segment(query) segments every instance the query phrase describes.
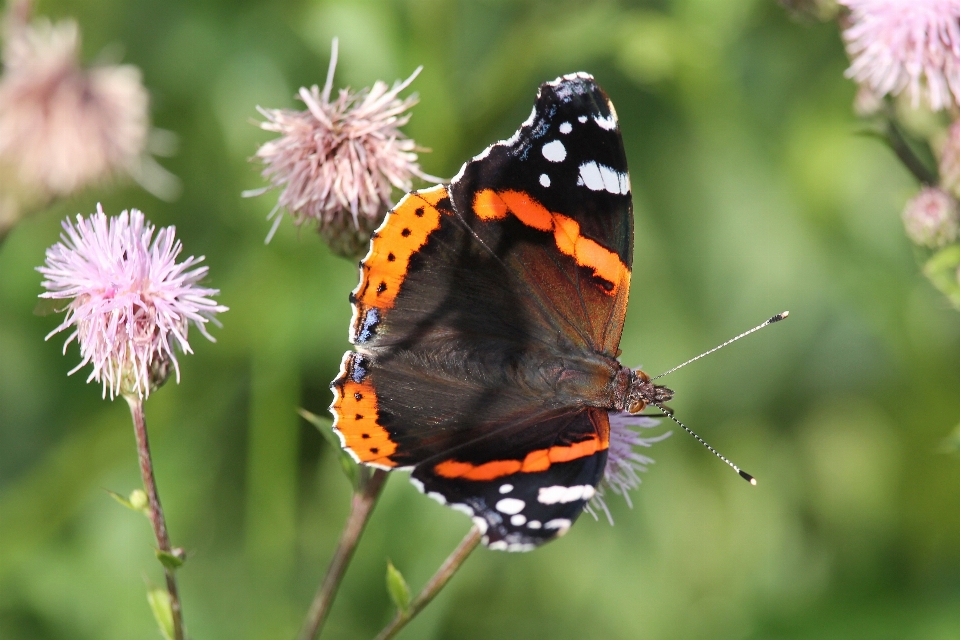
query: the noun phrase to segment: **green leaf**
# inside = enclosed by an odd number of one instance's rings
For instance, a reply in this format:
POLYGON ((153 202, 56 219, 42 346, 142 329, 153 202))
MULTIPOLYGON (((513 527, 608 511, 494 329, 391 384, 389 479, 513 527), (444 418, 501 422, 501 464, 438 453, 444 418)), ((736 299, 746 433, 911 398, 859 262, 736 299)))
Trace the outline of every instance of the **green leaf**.
POLYGON ((131 510, 135 511, 139 511, 127 498, 123 496, 118 493, 108 489, 104 490, 115 500, 120 504, 131 510))
POLYGON ((334 432, 332 428, 332 420, 317 415, 300 407, 297 411, 304 419, 318 429, 321 434, 334 450, 338 452, 341 468, 353 487, 357 488, 359 479, 358 472, 358 465, 348 453, 344 450, 338 437, 334 432))
POLYGON ((396 569, 390 560, 388 560, 386 576, 386 582, 387 590, 393 602, 400 612, 407 613, 410 605, 410 589, 400 571, 396 569))
POLYGON ((106 488, 107 493, 116 501, 127 508, 145 515, 149 517, 149 505, 147 497, 143 490, 137 489, 131 492, 129 498, 123 496, 106 488))
POLYGON ((167 552, 159 549, 155 551, 156 555, 158 559, 164 567, 171 570, 175 570, 181 567, 184 563, 186 558, 182 549, 177 548, 171 552, 167 552))
POLYGON ((923 269, 924 273, 934 286, 944 294, 956 307, 960 309, 960 281, 958 281, 958 267, 960 267, 960 244, 954 244, 943 249, 932 256, 926 263, 923 269))
POLYGON ((166 590, 158 587, 148 588, 147 598, 155 619, 165 640, 174 640, 174 630, 173 615, 170 596, 166 590))

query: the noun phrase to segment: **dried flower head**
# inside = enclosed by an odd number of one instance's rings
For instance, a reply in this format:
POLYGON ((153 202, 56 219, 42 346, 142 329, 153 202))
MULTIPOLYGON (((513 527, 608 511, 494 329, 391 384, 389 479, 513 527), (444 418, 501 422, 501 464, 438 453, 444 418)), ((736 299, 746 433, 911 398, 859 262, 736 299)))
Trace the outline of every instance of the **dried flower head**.
POLYGON ((934 111, 943 109, 960 100, 960 0, 839 0, 841 4, 850 10, 849 23, 843 34, 852 63, 846 75, 869 87, 880 96, 901 94, 905 90, 915 108, 923 101, 934 111))
POLYGON ((91 362, 94 368, 87 379, 102 382, 104 395, 134 394, 142 398, 166 381, 172 365, 179 383, 179 368, 175 349, 192 354, 187 338, 190 322, 212 342, 205 324, 227 308, 210 299, 219 291, 197 285, 207 272, 207 266, 193 268, 204 259, 191 256, 181 263, 175 262, 182 249, 173 227, 161 228, 154 237, 155 227, 145 221, 142 213, 135 209, 108 219, 99 204, 96 213, 86 218, 78 215, 75 226, 69 219, 64 221, 61 241, 47 249, 45 266, 37 268, 45 277, 42 298, 69 299, 65 320, 46 338, 72 327, 63 351, 75 338, 79 343, 82 361, 70 374, 91 362))
POLYGON ((637 447, 648 447, 670 436, 672 432, 667 432, 655 437, 642 437, 634 428, 648 429, 659 426, 661 420, 638 416, 624 412, 609 412, 610 431, 609 447, 607 453, 607 461, 602 482, 597 492, 585 509, 596 518, 596 509, 605 513, 609 522, 613 524, 612 516, 605 502, 604 495, 607 489, 618 495, 623 496, 628 505, 632 507, 628 491, 636 488, 642 481, 637 473, 645 471, 647 466, 654 463, 654 460, 636 451, 637 447))
POLYGON ((948 128, 946 139, 941 150, 939 161, 939 170, 941 186, 955 197, 960 197, 960 119, 948 128))
POLYGON ((39 20, 35 25, 24 25, 11 30, 3 53, 4 73, 0 82, 0 170, 11 176, 24 188, 47 197, 63 196, 117 173, 136 171, 147 141, 148 127, 148 94, 142 86, 139 69, 130 65, 81 68, 79 61, 79 32, 76 23, 69 21, 54 24, 39 20))
POLYGON ((941 247, 956 240, 960 231, 960 214, 956 200, 942 189, 934 187, 925 187, 905 205, 902 216, 907 236, 916 244, 932 248, 941 247))
POLYGON ((290 213, 297 225, 312 219, 334 249, 339 244, 349 247, 357 245, 356 238, 340 238, 352 234, 365 246, 372 231, 392 205, 391 192, 394 187, 404 191, 412 189, 412 176, 431 181, 441 181, 422 172, 417 161, 419 148, 398 129, 410 119, 408 111, 417 101, 416 95, 401 100, 398 96, 420 72, 420 67, 406 80, 391 87, 379 80, 370 88, 358 92, 342 89, 335 100, 331 101, 332 83, 337 60, 337 42, 334 38, 328 75, 322 91, 316 86, 300 88, 299 97, 307 106, 306 111, 257 108, 267 120, 259 124, 262 129, 277 133, 281 136, 262 145, 255 156, 266 165, 261 174, 272 184, 268 188, 248 192, 243 195, 258 195, 273 188, 282 188, 278 203, 269 217, 277 216, 267 238, 269 243, 281 219, 283 209, 290 213))

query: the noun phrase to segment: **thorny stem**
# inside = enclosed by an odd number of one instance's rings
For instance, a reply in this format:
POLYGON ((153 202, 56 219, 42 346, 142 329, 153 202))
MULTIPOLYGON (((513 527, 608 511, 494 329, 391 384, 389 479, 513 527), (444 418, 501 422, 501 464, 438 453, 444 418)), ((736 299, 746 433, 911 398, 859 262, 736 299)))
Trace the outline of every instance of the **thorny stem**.
MULTIPOLYGON (((154 476, 142 400, 134 396, 124 396, 130 407, 135 429, 140 469, 149 504, 149 515, 154 531, 159 550, 171 555, 172 551, 154 476)), ((174 640, 183 640, 184 636, 181 606, 174 571, 164 566, 167 589, 169 594, 174 628, 174 640)))
POLYGON ((297 639, 300 640, 313 640, 319 633, 328 615, 340 584, 360 538, 384 485, 387 475, 386 471, 378 469, 370 473, 369 468, 361 466, 359 470, 360 480, 352 498, 350 513, 342 531, 339 542, 324 579, 318 589, 297 639))
POLYGON ((394 618, 381 632, 375 640, 386 640, 393 637, 424 608, 428 605, 458 570, 461 565, 480 542, 481 534, 477 527, 473 526, 458 546, 442 565, 406 610, 398 610, 394 618))

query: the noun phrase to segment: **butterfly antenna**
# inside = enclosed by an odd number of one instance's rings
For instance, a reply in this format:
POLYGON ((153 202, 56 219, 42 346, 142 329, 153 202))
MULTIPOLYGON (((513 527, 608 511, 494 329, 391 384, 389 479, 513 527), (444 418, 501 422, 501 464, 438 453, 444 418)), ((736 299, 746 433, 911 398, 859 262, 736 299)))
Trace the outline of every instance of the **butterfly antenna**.
POLYGON ((681 368, 714 352, 726 346, 771 324, 781 321, 789 316, 789 311, 785 311, 772 317, 763 323, 699 355, 652 378, 651 381, 656 380, 676 371, 681 368))
POLYGON ((738 473, 742 478, 755 487, 758 481, 751 475, 741 469, 720 453, 702 438, 685 425, 674 416, 672 412, 659 403, 651 403, 657 407, 667 416, 716 456, 738 473))

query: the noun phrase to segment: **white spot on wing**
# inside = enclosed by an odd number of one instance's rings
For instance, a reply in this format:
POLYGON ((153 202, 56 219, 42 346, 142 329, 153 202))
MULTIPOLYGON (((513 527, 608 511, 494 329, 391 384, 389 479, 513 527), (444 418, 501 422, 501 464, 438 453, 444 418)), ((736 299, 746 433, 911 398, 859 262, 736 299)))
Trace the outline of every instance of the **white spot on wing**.
POLYGON ((431 498, 443 505, 446 505, 446 501, 445 497, 441 494, 437 492, 430 492, 426 495, 431 498))
POLYGON ((492 550, 504 551, 508 549, 508 545, 506 541, 498 540, 499 541, 492 542, 488 544, 488 548, 492 550))
POLYGON ((531 529, 540 529, 542 525, 543 524, 539 521, 535 520, 532 520, 527 523, 527 527, 531 529))
POLYGON ((543 504, 555 504, 559 503, 563 504, 579 500, 584 500, 592 498, 595 493, 595 489, 590 485, 576 485, 568 487, 557 485, 549 487, 539 488, 538 501, 543 504))
POLYGON ((464 513, 467 515, 472 517, 474 514, 474 510, 468 506, 464 504, 460 503, 451 503, 449 506, 454 510, 464 513))
POLYGON ((585 186, 591 190, 596 191, 604 189, 604 185, 602 176, 599 167, 596 162, 593 161, 582 164, 579 168, 579 177, 583 184, 585 186))
POLYGON ((610 116, 604 117, 594 116, 594 120, 602 129, 607 130, 612 130, 616 128, 617 122, 615 117, 612 113, 610 116))
POLYGON ((513 485, 506 483, 508 484, 504 484, 499 487, 499 493, 504 494, 511 492, 514 489, 513 485))
POLYGON ((598 165, 600 170, 601 176, 603 180, 604 187, 609 193, 620 194, 620 186, 621 182, 619 178, 620 174, 611 168, 604 165, 598 165))
POLYGON ((546 188, 547 187, 551 186, 551 182, 550 177, 546 174, 541 174, 539 178, 539 181, 542 186, 546 188))
POLYGON ((578 185, 585 186, 594 191, 604 190, 614 194, 626 195, 630 190, 630 183, 628 174, 619 172, 605 165, 599 164, 594 161, 580 164, 579 171, 578 185))
POLYGON ((586 123, 588 118, 586 115, 583 115, 578 117, 578 122, 582 123, 586 123))
POLYGON ((545 529, 554 529, 558 530, 558 536, 561 536, 565 534, 572 524, 571 520, 563 518, 558 518, 548 521, 544 526, 545 529))
POLYGON ((518 514, 511 516, 510 521, 512 525, 517 526, 521 526, 526 523, 526 517, 522 514, 518 514))
POLYGON ((484 518, 480 517, 473 517, 472 520, 479 530, 481 534, 485 534, 488 528, 488 523, 484 518))
POLYGON ((497 502, 495 506, 496 510, 502 513, 509 515, 517 514, 524 509, 526 505, 524 501, 514 498, 504 498, 497 502))
POLYGON ((563 144, 558 140, 554 140, 542 146, 542 154, 549 162, 562 162, 566 157, 566 150, 563 144))
POLYGON ((421 493, 425 493, 424 484, 416 478, 411 477, 409 480, 411 484, 417 488, 421 493))
POLYGON ((512 543, 508 545, 507 550, 511 552, 525 552, 530 551, 536 548, 536 545, 531 543, 512 543))
POLYGON ((568 122, 564 122, 559 125, 559 132, 562 134, 569 134, 572 130, 572 125, 568 122))

